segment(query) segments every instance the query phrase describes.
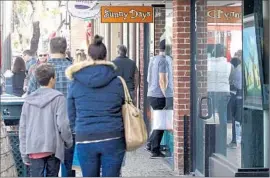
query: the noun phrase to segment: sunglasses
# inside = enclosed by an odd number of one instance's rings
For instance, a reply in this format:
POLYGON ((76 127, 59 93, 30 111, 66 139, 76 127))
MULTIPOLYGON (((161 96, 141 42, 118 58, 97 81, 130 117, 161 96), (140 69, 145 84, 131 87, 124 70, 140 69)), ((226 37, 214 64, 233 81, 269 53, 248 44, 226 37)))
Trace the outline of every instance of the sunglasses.
POLYGON ((39 57, 47 57, 47 54, 40 54, 39 57))

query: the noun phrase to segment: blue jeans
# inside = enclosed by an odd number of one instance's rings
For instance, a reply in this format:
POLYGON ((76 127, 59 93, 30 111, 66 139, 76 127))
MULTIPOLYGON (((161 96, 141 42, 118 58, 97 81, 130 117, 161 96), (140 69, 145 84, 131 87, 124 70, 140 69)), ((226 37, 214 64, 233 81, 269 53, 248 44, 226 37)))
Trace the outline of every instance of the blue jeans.
POLYGON ((225 156, 227 155, 227 107, 229 99, 230 93, 228 92, 209 92, 208 95, 212 100, 214 116, 214 118, 216 113, 218 115, 220 124, 219 123, 216 127, 216 152, 225 156))
POLYGON ((64 164, 62 164, 62 176, 65 177, 73 177, 76 175, 73 175, 72 167, 73 163, 74 152, 75 146, 75 136, 73 133, 73 146, 71 148, 67 149, 65 149, 65 155, 64 164))
POLYGON ((117 139, 113 140, 94 143, 79 144, 77 145, 78 157, 80 164, 83 176, 84 177, 100 177, 100 171, 102 167, 102 177, 119 177, 121 169, 122 162, 125 154, 125 149, 126 147, 124 138, 120 138, 122 139, 117 139))

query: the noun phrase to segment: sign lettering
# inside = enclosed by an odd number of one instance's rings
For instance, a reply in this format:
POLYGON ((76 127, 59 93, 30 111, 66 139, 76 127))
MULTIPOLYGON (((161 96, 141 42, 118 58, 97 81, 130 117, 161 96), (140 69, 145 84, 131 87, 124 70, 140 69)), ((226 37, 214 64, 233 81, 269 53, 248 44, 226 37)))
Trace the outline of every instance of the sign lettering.
POLYGON ((152 23, 153 21, 153 8, 150 6, 102 6, 101 9, 101 22, 104 23, 152 23))
POLYGON ((207 10, 208 23, 241 23, 242 19, 242 12, 241 7, 221 7, 217 6, 215 7, 208 7, 207 10))

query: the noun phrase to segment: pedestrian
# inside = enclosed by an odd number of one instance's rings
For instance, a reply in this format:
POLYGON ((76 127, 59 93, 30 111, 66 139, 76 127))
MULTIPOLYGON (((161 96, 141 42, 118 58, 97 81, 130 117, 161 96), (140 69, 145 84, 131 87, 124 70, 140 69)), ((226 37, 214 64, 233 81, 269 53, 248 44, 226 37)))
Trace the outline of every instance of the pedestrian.
POLYGON ((83 49, 76 49, 76 56, 74 61, 72 62, 75 63, 81 62, 87 60, 87 57, 83 49))
MULTIPOLYGON (((49 58, 47 63, 53 65, 55 69, 56 76, 56 80, 55 89, 64 94, 65 98, 67 96, 67 92, 68 86, 70 81, 66 78, 65 74, 65 70, 72 64, 71 61, 70 61, 66 59, 66 55, 67 43, 65 38, 61 37, 55 37, 51 39, 50 40, 50 53, 49 58)), ((65 150, 65 156, 64 167, 66 167, 62 170, 66 170, 63 173, 65 177, 73 177, 72 171, 72 167, 74 151, 74 146, 69 149, 65 150)), ((31 83, 36 80, 34 75, 32 75, 29 82, 31 83)), ((35 90, 30 91, 34 93, 35 90)))
MULTIPOLYGON (((61 37, 55 37, 50 40, 50 57, 48 61, 48 63, 53 65, 55 69, 56 73, 56 82, 55 89, 59 91, 64 94, 65 98, 67 96, 67 92, 69 85, 70 81, 66 78, 65 74, 65 70, 72 64, 72 62, 66 59, 67 42, 65 38, 61 37)), ((64 168, 65 172, 63 172, 63 176, 68 177, 74 177, 72 169, 74 150, 74 144, 70 149, 66 149, 65 151, 65 155, 64 168)), ((73 140, 75 139, 75 135, 73 135, 73 140)))
POLYGON ((66 74, 72 81, 68 93, 68 112, 72 130, 75 129, 76 137, 76 145, 78 153, 78 158, 81 167, 82 173, 84 177, 99 177, 102 166, 102 176, 107 177, 119 177, 126 146, 125 144, 124 129, 122 114, 122 106, 124 102, 124 92, 122 84, 115 71, 116 67, 112 62, 107 61, 107 51, 106 47, 102 41, 102 37, 95 35, 93 42, 89 46, 88 50, 89 60, 76 63, 67 69, 66 74))
POLYGON ((26 77, 26 68, 24 60, 20 57, 16 57, 13 65, 12 74, 13 72, 12 81, 12 85, 13 95, 20 97, 23 95, 24 91, 23 86, 24 88, 24 80, 26 77))
MULTIPOLYGON (((165 39, 160 42, 160 53, 152 58, 149 63, 147 80, 148 82, 148 90, 147 95, 149 103, 153 110, 173 109, 173 86, 172 63, 172 57, 165 55, 166 43, 165 39)), ((160 143, 163 136, 164 130, 153 130, 149 139, 146 149, 152 153, 151 158, 157 158, 165 156, 161 152, 160 147, 160 143)))
POLYGON ((72 136, 67 113, 66 100, 64 95, 58 91, 53 89, 56 81, 56 77, 54 67, 48 64, 41 64, 36 70, 35 75, 38 82, 41 87, 36 91, 27 96, 23 105, 20 119, 19 132, 20 150, 22 159, 25 164, 30 166, 30 173, 32 177, 58 177, 60 166, 60 162, 64 162, 64 147, 68 148, 72 146, 72 136))
POLYGON ((45 51, 39 51, 38 59, 36 63, 31 66, 28 72, 28 74, 26 78, 25 77, 24 86, 24 90, 25 90, 27 94, 29 94, 38 89, 39 87, 38 83, 35 77, 34 78, 36 68, 40 65, 47 62, 48 58, 48 53, 45 51), (30 79, 31 77, 31 81, 30 79))
POLYGON ((228 145, 229 148, 237 148, 236 130, 235 123, 237 120, 240 124, 241 122, 242 114, 241 109, 242 111, 242 71, 241 60, 240 56, 237 56, 238 51, 235 55, 236 56, 231 59, 232 68, 229 79, 230 87, 230 99, 228 103, 227 108, 228 120, 232 120, 232 139, 230 143, 228 145))
POLYGON ((138 86, 139 77, 139 73, 138 69, 136 65, 136 62, 132 60, 127 57, 127 50, 126 46, 122 45, 118 45, 117 50, 118 48, 118 54, 119 56, 112 62, 117 66, 117 70, 116 71, 118 76, 121 76, 125 80, 130 93, 132 99, 134 100, 135 98, 136 90, 138 86))
POLYGON ((31 50, 26 50, 24 51, 23 52, 23 58, 26 64, 26 74, 28 74, 28 72, 31 66, 35 64, 37 61, 36 57, 35 56, 31 50))
POLYGON ((207 62, 207 68, 208 66, 207 73, 207 90, 208 96, 212 101, 212 106, 208 107, 213 110, 213 119, 218 122, 216 129, 216 137, 219 138, 219 143, 216 148, 220 154, 225 155, 227 154, 227 106, 229 99, 230 94, 230 90, 229 77, 231 69, 231 64, 229 63, 225 53, 226 50, 223 44, 216 44, 212 51, 211 58, 207 62))

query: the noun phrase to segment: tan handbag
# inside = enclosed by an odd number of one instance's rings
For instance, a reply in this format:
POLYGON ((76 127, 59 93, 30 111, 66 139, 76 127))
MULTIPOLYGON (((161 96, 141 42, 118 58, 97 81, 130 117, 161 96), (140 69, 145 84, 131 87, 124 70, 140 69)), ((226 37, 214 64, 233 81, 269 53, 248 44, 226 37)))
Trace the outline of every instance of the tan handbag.
POLYGON ((134 106, 134 105, 131 98, 125 81, 122 77, 118 76, 122 83, 124 89, 125 97, 125 103, 122 107, 122 111, 124 126, 125 134, 126 146, 126 150, 129 151, 133 151, 137 149, 146 143, 148 136, 146 126, 144 121, 143 116, 140 110, 134 106))

